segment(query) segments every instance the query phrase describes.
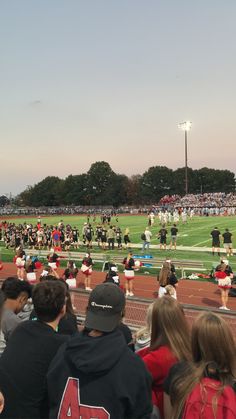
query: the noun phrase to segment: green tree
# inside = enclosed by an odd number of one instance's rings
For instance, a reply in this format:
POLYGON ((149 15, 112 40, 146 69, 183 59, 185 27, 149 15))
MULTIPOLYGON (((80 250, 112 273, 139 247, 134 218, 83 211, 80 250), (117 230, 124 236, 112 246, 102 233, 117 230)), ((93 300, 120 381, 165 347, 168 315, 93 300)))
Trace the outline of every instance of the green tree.
POLYGON ((53 206, 58 205, 62 203, 62 187, 64 181, 57 177, 52 176, 48 176, 40 182, 33 186, 34 187, 29 187, 19 195, 19 200, 21 200, 22 205, 37 206, 35 207, 42 206, 53 206))
POLYGON ((87 178, 88 202, 89 205, 112 205, 114 195, 113 190, 113 185, 116 175, 113 171, 108 163, 104 161, 99 161, 101 162, 96 162, 92 164, 87 174, 87 178))
POLYGON ((86 174, 83 174, 79 175, 70 175, 65 179, 63 187, 63 203, 67 205, 85 205, 87 201, 87 176, 86 174))
POLYGON ((162 196, 173 193, 173 171, 165 166, 156 166, 148 169, 143 175, 140 184, 140 191, 143 203, 151 203, 158 202, 162 196))

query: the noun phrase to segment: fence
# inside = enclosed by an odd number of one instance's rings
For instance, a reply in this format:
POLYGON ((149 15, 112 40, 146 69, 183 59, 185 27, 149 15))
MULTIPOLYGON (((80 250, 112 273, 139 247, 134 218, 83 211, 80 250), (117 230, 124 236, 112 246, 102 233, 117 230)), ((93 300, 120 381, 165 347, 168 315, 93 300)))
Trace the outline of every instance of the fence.
MULTIPOLYGON (((153 300, 149 299, 134 298, 126 300, 125 323, 133 329, 137 329, 141 327, 145 324, 145 320, 147 308, 153 300)), ((206 311, 210 311, 215 312, 219 314, 229 323, 234 335, 236 340, 236 311, 227 312, 223 312, 220 310, 215 309, 215 310, 209 308, 190 305, 184 304, 182 306, 188 321, 191 327, 194 320, 201 312, 206 311)), ((77 313, 78 312, 80 319, 84 319, 87 307, 89 294, 82 290, 72 290, 71 293, 73 304, 76 308, 77 313)))

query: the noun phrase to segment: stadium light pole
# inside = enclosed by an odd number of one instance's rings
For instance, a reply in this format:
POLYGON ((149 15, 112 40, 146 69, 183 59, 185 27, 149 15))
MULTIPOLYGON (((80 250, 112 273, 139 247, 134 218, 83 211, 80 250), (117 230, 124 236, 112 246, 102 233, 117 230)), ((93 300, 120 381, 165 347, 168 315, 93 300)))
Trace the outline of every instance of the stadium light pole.
POLYGON ((185 193, 188 194, 188 145, 187 138, 188 138, 187 134, 190 129, 191 129, 192 123, 193 122, 188 121, 184 121, 186 122, 179 123, 178 127, 184 131, 185 135, 185 193))

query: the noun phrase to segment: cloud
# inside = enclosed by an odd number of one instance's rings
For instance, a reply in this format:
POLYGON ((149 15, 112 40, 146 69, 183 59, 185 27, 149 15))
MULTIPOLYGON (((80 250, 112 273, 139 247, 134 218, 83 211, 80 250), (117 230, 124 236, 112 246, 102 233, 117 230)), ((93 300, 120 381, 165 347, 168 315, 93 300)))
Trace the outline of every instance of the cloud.
POLYGON ((42 101, 38 99, 37 100, 31 101, 30 100, 29 105, 34 107, 37 106, 41 105, 42 103, 42 101))

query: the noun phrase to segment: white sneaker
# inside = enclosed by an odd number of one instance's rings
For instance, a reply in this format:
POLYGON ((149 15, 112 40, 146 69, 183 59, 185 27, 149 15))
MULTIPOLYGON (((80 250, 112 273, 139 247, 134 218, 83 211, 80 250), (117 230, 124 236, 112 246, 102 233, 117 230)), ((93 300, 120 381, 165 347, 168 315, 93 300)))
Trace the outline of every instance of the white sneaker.
POLYGON ((88 291, 92 291, 92 288, 88 287, 87 288, 88 291))
POLYGON ((226 307, 223 308, 228 311, 230 310, 230 309, 226 307))
POLYGON ((126 297, 129 297, 130 295, 130 293, 128 292, 126 292, 126 297))
POLYGON ((130 291, 129 296, 134 296, 134 294, 135 293, 131 292, 130 291))
POLYGON ((226 307, 222 306, 218 308, 224 310, 225 308, 226 307))

